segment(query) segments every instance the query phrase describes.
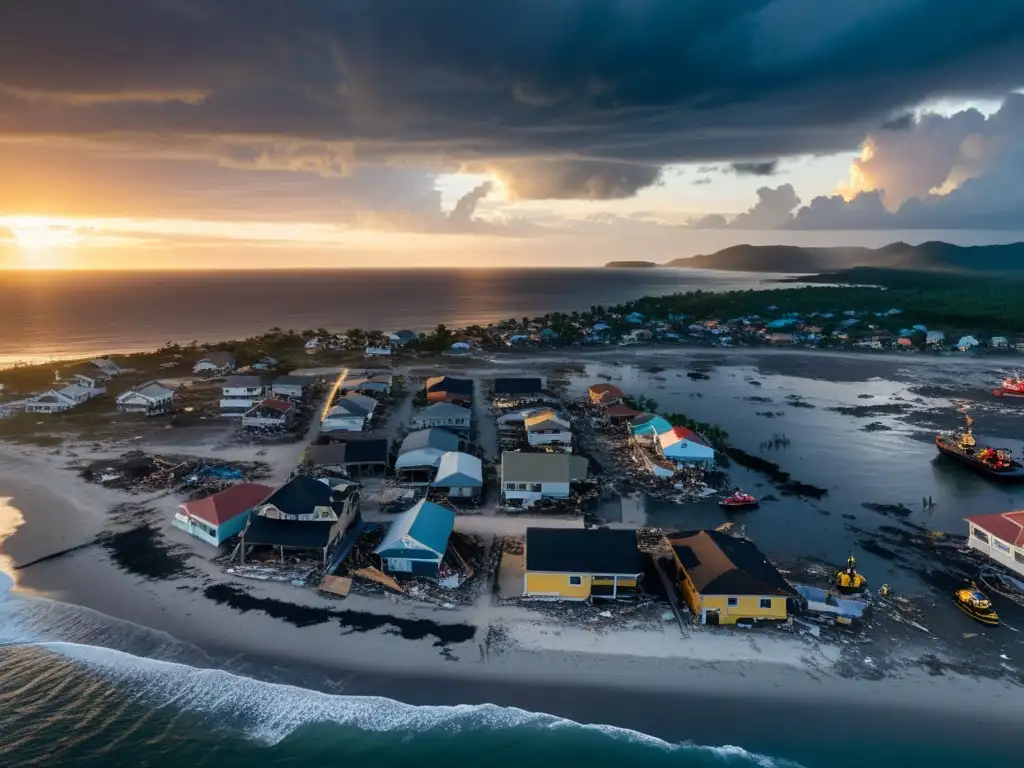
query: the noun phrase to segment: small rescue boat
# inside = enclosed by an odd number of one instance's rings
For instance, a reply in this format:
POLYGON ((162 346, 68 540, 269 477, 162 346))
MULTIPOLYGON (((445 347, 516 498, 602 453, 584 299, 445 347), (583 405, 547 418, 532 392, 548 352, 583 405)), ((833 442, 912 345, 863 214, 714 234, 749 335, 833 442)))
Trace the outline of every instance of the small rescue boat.
POLYGON ((1024 398, 1024 379, 1019 374, 1003 379, 1001 387, 992 390, 992 394, 998 397, 1009 397, 1024 398))
POLYGON ((759 504, 759 500, 755 497, 737 490, 735 492, 718 502, 720 507, 735 510, 756 508, 759 504))
POLYGON ((970 587, 957 590, 953 594, 954 603, 966 614, 980 623, 991 626, 999 626, 999 617, 988 598, 976 586, 973 581, 970 587))
POLYGON ((868 582, 867 578, 856 570, 856 560, 852 553, 848 557, 846 568, 838 572, 835 577, 834 584, 835 589, 842 594, 856 594, 864 592, 867 588, 868 582))

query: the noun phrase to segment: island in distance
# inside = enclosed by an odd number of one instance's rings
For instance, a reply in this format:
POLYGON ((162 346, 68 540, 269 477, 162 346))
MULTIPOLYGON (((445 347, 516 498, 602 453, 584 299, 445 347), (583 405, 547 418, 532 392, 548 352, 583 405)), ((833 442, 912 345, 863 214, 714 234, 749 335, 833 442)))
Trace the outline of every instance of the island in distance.
POLYGON ((675 259, 663 264, 646 261, 611 261, 604 266, 611 268, 652 268, 656 267, 724 270, 729 271, 788 273, 815 273, 864 267, 880 269, 946 272, 1005 273, 1024 273, 1024 242, 1001 245, 960 246, 944 242, 933 241, 915 245, 897 242, 875 249, 860 247, 803 247, 783 245, 760 246, 736 245, 713 253, 675 259))

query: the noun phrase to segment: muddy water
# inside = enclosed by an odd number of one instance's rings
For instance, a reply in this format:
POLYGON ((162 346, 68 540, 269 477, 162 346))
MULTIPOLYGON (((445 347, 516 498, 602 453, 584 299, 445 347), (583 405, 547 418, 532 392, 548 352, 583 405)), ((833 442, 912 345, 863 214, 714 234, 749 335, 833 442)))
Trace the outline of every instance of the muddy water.
MULTIPOLYGON (((903 594, 920 595, 934 604, 948 599, 942 579, 926 572, 944 569, 943 563, 906 547, 900 536, 916 526, 965 536, 964 516, 1024 508, 1024 487, 995 485, 938 456, 932 440, 936 431, 961 423, 956 405, 971 402, 977 436, 1021 453, 1024 430, 1024 403, 999 401, 989 393, 1006 367, 983 362, 967 367, 962 359, 905 365, 896 357, 835 358, 808 354, 783 358, 735 355, 681 360, 678 368, 662 361, 659 367, 593 364, 571 380, 570 395, 582 395, 590 382, 611 381, 630 394, 655 398, 662 413, 677 412, 726 428, 732 445, 777 464, 797 481, 828 490, 820 500, 785 495, 766 475, 732 464, 729 470, 733 484, 768 499, 759 510, 728 515, 711 500, 683 505, 647 500, 642 518, 649 525, 677 528, 713 527, 729 519, 745 524, 747 535, 772 557, 781 559, 804 558, 840 565, 852 549, 874 588, 886 581, 903 594), (766 446, 776 436, 788 438, 788 447, 766 446), (921 498, 931 496, 935 507, 923 510, 921 498)), ((942 613, 955 613, 951 631, 976 632, 977 626, 944 603, 942 613)))

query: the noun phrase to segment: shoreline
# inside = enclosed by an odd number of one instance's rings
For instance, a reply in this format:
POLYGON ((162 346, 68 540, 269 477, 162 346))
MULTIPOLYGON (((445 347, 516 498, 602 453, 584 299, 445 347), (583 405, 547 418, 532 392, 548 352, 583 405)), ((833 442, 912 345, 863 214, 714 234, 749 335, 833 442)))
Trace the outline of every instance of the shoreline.
MULTIPOLYGON (((151 520, 170 546, 187 548, 186 572, 156 581, 121 570, 102 546, 93 546, 13 572, 18 585, 13 596, 25 609, 25 627, 36 627, 39 638, 108 647, 159 659, 164 651, 159 641, 138 639, 149 630, 202 650, 212 668, 335 694, 385 697, 420 706, 494 703, 579 721, 625 727, 675 743, 690 739, 703 744, 738 744, 751 751, 780 754, 771 740, 781 731, 792 737, 794 727, 837 742, 848 736, 850 721, 870 732, 872 738, 910 746, 926 727, 953 746, 965 725, 994 744, 1013 743, 1014 715, 1024 703, 1024 686, 1015 681, 958 673, 958 665, 943 658, 931 669, 915 647, 904 648, 906 659, 894 668, 872 670, 873 643, 821 644, 770 630, 691 630, 682 636, 676 623, 664 620, 595 629, 581 621, 560 621, 525 606, 479 603, 452 609, 354 594, 340 601, 284 584, 247 581, 223 572, 207 558, 214 552, 168 524, 178 498, 163 493, 135 496, 85 483, 66 465, 80 445, 55 451, 0 444, 0 487, 24 520, 0 546, 0 558, 17 565, 91 539, 96 533, 151 520), (204 594, 209 584, 227 584, 261 602, 245 612, 204 594), (286 603, 306 612, 298 619, 267 615, 286 603), (102 630, 107 617, 131 624, 102 630), (450 639, 465 634, 464 625, 474 628, 470 639, 450 639)), ((750 363, 775 374, 858 380, 877 374, 910 378, 889 356, 876 355, 877 366, 865 366, 865 355, 821 350, 692 350, 692 354, 651 355, 645 349, 613 348, 575 355, 516 355, 477 361, 475 376, 541 366, 550 374, 562 361, 636 367, 669 361, 681 371, 694 359, 750 363), (820 371, 818 354, 843 361, 820 371)), ((302 444, 272 447, 268 460, 280 480, 290 470, 302 444)), ((201 439, 197 446, 172 441, 174 452, 224 453, 201 439)), ((238 461, 257 449, 248 446, 226 449, 238 461)), ((933 362, 957 366, 974 360, 940 357, 933 362)), ((171 449, 161 440, 140 446, 156 452, 171 449)), ((459 517, 470 530, 476 518, 459 517)))

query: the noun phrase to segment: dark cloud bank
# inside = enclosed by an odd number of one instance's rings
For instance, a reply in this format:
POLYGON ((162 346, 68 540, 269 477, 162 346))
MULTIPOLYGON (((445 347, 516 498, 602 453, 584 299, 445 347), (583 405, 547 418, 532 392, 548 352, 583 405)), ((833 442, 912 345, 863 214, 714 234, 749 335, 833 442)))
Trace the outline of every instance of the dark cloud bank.
MULTIPOLYGON (((892 133, 915 134, 906 109, 932 96, 1002 94, 1024 83, 1024 3, 1013 0, 867 0, 834 4, 818 0, 532 0, 487 2, 391 0, 106 0, 102 1, 5 2, 0 9, 0 141, 37 141, 123 156, 213 160, 225 167, 309 171, 326 176, 341 175, 362 164, 399 163, 440 170, 491 170, 517 198, 621 198, 659 181, 664 164, 701 161, 734 163, 733 172, 769 175, 778 157, 847 150, 884 123, 892 133)), ((778 187, 741 219, 742 226, 764 223, 793 197, 778 187)), ((465 224, 484 191, 461 202, 446 226, 465 224)), ((839 214, 811 203, 802 226, 839 214)), ((879 216, 865 199, 858 215, 879 216)), ((899 215, 926 217, 912 207, 899 215)))

